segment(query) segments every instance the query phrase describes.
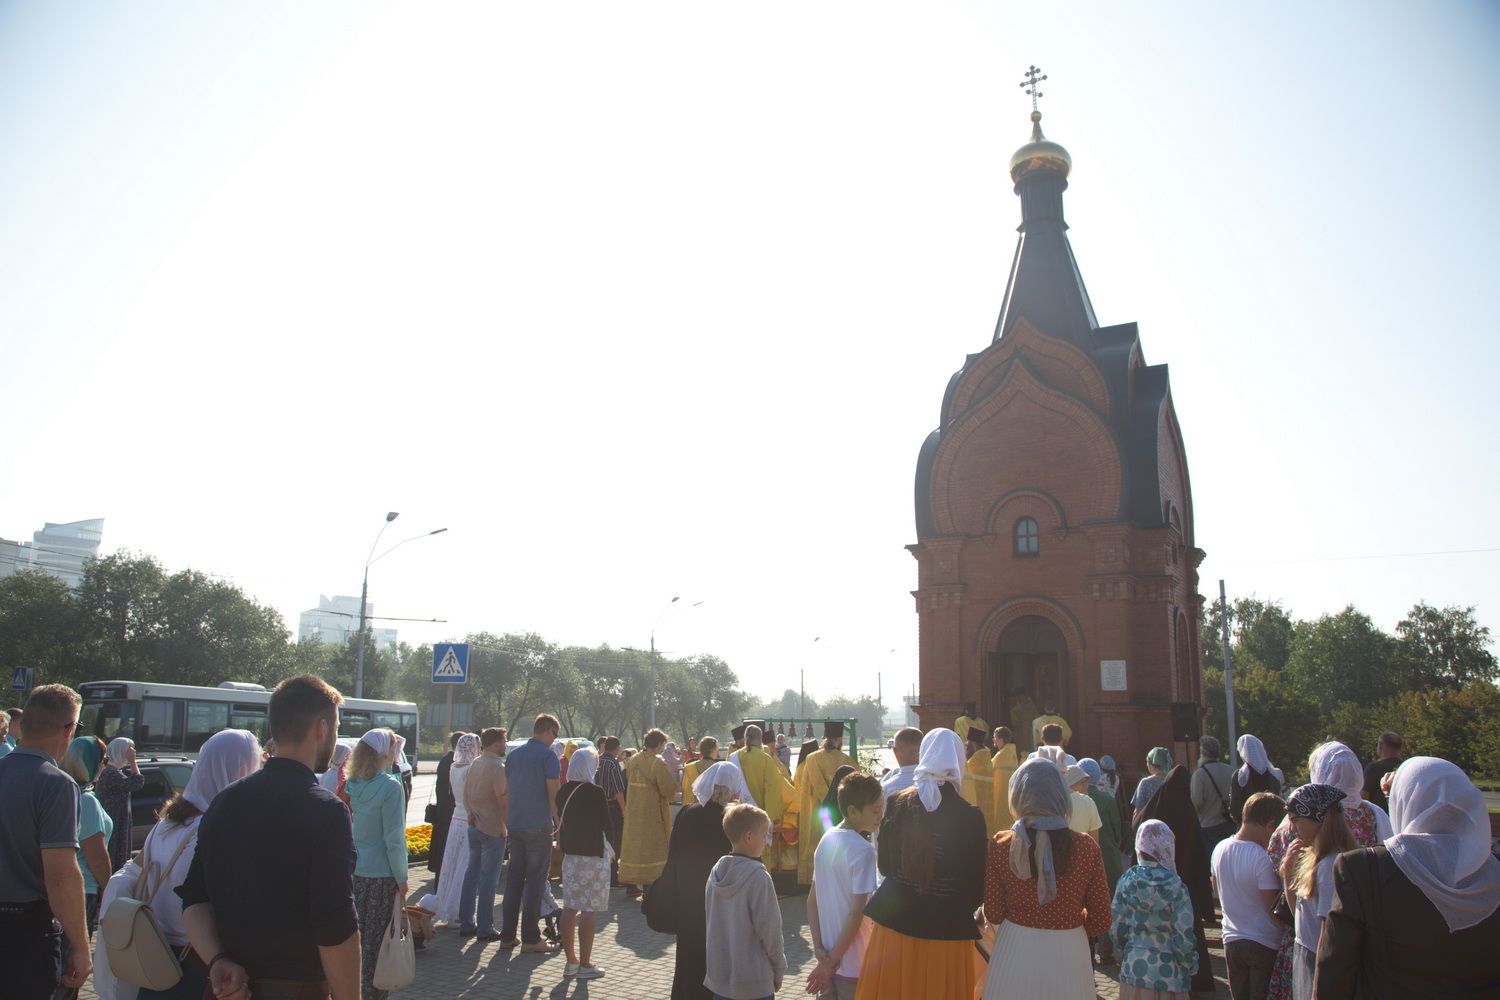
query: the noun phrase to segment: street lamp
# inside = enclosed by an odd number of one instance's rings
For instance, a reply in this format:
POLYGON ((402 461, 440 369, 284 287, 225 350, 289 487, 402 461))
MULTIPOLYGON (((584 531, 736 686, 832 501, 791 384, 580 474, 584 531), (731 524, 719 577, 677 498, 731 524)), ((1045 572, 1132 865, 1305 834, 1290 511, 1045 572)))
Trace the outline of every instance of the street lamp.
MULTIPOLYGON (((651 631, 650 650, 650 657, 652 677, 652 686, 649 723, 651 728, 656 728, 656 714, 658 697, 657 686, 657 657, 655 643, 655 628, 660 624, 661 620, 671 609, 673 605, 680 601, 680 596, 673 596, 659 615, 651 631)), ((693 603, 690 607, 700 606, 705 602, 700 601, 693 603)))
POLYGON ((370 566, 406 543, 421 538, 446 532, 447 528, 436 529, 406 538, 377 557, 374 553, 387 526, 399 516, 399 512, 388 512, 365 563, 360 601, 358 644, 356 657, 355 698, 362 698, 365 652, 365 634, 367 618, 368 574, 370 566))

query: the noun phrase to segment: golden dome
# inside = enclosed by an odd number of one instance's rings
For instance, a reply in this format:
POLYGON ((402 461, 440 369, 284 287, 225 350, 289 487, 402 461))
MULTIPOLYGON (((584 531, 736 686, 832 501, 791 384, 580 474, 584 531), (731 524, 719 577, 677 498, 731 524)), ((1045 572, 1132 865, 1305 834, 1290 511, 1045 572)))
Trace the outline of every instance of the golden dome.
POLYGON ((1031 141, 1017 150, 1010 159, 1009 172, 1013 182, 1019 182, 1022 176, 1037 171, 1055 173, 1066 179, 1071 167, 1071 157, 1064 147, 1045 138, 1040 127, 1041 113, 1034 110, 1031 115, 1033 126, 1031 141))

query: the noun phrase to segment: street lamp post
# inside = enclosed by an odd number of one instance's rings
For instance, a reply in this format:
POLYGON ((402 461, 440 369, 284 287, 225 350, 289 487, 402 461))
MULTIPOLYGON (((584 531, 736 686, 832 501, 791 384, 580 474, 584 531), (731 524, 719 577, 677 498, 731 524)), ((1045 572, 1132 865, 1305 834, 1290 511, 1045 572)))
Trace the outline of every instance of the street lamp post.
POLYGON ((441 528, 419 534, 405 539, 377 557, 374 553, 387 526, 399 516, 399 512, 389 511, 366 560, 364 570, 360 601, 358 642, 356 655, 355 698, 363 698, 364 665, 366 644, 365 635, 367 619, 368 575, 370 566, 406 543, 421 538, 446 532, 448 528, 441 528))

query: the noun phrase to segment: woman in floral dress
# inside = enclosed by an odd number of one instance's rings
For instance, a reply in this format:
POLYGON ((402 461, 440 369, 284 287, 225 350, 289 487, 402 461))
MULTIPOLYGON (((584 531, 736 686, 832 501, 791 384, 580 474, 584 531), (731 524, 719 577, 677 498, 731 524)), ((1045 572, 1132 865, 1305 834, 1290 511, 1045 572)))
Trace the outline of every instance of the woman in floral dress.
MULTIPOLYGON (((1309 758, 1310 783, 1331 785, 1345 792, 1344 819, 1359 847, 1376 847, 1393 835, 1389 817, 1379 806, 1361 799, 1363 772, 1356 755, 1344 744, 1332 741, 1315 748, 1309 758)), ((1271 978, 1268 1000, 1291 1000, 1293 993, 1292 957, 1295 936, 1292 927, 1285 927, 1271 978)), ((1273 865, 1278 871, 1291 844, 1296 838, 1289 815, 1272 835, 1267 847, 1273 865)))

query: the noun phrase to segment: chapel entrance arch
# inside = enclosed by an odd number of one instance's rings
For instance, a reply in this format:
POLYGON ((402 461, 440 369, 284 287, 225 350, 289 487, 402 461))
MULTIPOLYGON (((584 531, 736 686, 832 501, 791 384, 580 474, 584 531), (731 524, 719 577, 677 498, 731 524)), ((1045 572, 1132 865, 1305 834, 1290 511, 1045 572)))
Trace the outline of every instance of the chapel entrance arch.
POLYGON ((1032 749, 1031 720, 1050 704, 1066 717, 1069 698, 1066 642, 1062 633, 1054 623, 1040 615, 1025 615, 1010 623, 1001 634, 994 650, 987 655, 983 711, 987 719, 998 720, 993 724, 1009 726, 1016 741, 1022 757, 1032 749))

